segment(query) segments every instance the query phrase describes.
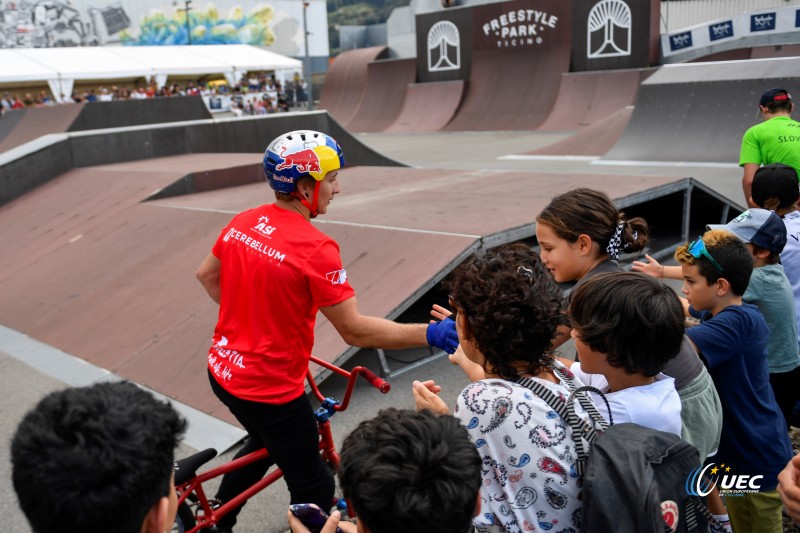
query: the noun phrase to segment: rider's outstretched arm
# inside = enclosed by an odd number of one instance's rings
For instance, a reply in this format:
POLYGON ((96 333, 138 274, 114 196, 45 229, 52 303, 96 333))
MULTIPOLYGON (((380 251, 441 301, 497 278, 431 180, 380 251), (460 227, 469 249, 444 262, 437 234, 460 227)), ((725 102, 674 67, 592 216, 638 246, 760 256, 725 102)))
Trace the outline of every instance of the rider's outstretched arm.
POLYGON ((428 324, 403 324, 377 317, 362 315, 358 309, 356 297, 354 296, 338 304, 319 308, 324 316, 330 321, 348 345, 367 348, 399 349, 429 345, 426 336, 428 324))

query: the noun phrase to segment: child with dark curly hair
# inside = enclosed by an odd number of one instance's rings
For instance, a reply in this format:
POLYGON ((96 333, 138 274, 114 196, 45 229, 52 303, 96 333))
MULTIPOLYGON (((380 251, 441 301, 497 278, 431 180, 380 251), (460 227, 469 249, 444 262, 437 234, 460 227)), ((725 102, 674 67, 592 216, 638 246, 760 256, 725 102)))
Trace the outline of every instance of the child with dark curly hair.
MULTIPOLYGON (((557 396, 566 397, 579 382, 551 355, 552 343, 558 325, 563 321, 562 294, 537 255, 524 245, 508 245, 468 260, 457 269, 452 280, 450 305, 453 309, 459 338, 466 358, 483 368, 485 378, 471 383, 460 394, 454 414, 467 428, 482 458, 481 512, 473 521, 479 532, 513 532, 537 529, 580 530, 579 480, 575 466, 570 426, 556 414, 546 402, 517 381, 525 377, 541 384, 557 396)), ((418 408, 446 414, 449 410, 437 394, 442 389, 432 381, 414 381, 413 392, 418 408)), ((576 406, 579 416, 585 416, 584 410, 576 406)))

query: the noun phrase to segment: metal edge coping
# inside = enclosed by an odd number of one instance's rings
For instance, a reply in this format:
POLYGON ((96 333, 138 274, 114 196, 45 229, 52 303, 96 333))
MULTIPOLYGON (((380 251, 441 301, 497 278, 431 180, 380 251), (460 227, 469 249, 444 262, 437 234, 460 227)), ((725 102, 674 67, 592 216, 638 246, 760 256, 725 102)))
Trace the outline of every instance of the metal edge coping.
MULTIPOLYGON (((0 350, 40 372, 63 382, 68 386, 76 387, 85 386, 104 381, 121 381, 125 378, 10 328, 0 324, 0 350)), ((205 413, 197 409, 141 385, 136 384, 160 399, 169 401, 176 410, 189 422, 183 442, 193 448, 200 450, 211 447, 222 451, 230 448, 240 441, 247 434, 244 430, 205 413)))

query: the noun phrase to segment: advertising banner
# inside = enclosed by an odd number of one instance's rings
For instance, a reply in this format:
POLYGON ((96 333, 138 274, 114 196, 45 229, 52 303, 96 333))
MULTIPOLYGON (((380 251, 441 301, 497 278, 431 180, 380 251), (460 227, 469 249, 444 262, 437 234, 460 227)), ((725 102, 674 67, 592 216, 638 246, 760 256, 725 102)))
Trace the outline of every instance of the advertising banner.
POLYGON ((750 37, 765 36, 797 32, 800 28, 800 7, 791 7, 775 8, 745 13, 730 17, 691 27, 681 31, 661 36, 661 45, 663 58, 679 57, 701 49, 750 37))
POLYGON ((470 78, 474 53, 495 52, 502 53, 507 51, 515 55, 540 54, 569 46, 570 18, 570 4, 556 0, 517 0, 451 9, 418 15, 416 21, 418 76, 419 82, 466 80, 470 78))

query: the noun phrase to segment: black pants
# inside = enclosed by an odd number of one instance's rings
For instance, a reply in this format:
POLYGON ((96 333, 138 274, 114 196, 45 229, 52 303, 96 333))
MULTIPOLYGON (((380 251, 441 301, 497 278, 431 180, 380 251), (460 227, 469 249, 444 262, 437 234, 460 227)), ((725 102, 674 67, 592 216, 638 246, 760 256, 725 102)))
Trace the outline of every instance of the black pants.
MULTIPOLYGON (((229 393, 218 384, 209 372, 209 379, 214 392, 248 432, 249 438, 241 450, 236 454, 238 458, 265 447, 269 451, 270 457, 229 473, 223 477, 217 496, 223 502, 228 501, 261 479, 272 464, 277 464, 282 471, 291 495, 291 503, 314 503, 327 512, 331 507, 334 491, 334 480, 330 471, 321 459, 319 452, 319 436, 315 417, 310 402, 305 394, 285 404, 275 405, 243 400, 229 393)), ((233 527, 241 506, 219 520, 219 527, 233 527)))
POLYGON ((800 366, 788 372, 778 373, 770 373, 769 378, 777 403, 782 412, 788 426, 792 421, 792 413, 795 406, 800 398, 800 366))

